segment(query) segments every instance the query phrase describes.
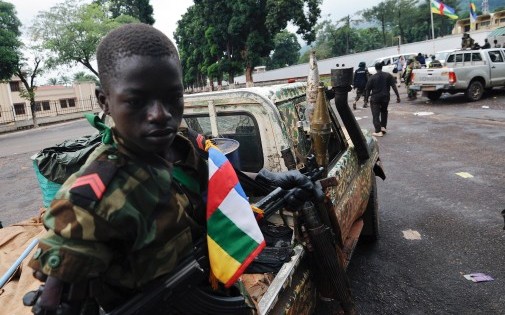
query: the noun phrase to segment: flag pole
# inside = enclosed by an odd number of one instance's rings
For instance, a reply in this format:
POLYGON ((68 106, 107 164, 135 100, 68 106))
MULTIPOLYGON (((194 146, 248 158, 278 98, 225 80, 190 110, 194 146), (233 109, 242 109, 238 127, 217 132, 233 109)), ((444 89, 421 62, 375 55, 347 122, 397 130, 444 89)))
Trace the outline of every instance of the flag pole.
POLYGON ((431 0, 430 1, 430 5, 429 10, 430 8, 431 22, 432 37, 432 41, 435 37, 434 36, 434 27, 433 16, 433 12, 431 8, 432 3, 431 0))
POLYGON ((432 35, 432 39, 433 53, 435 53, 435 46, 434 39, 435 39, 434 32, 434 27, 433 16, 433 12, 431 8, 432 4, 432 0, 430 0, 430 7, 429 5, 431 20, 431 25, 432 35))

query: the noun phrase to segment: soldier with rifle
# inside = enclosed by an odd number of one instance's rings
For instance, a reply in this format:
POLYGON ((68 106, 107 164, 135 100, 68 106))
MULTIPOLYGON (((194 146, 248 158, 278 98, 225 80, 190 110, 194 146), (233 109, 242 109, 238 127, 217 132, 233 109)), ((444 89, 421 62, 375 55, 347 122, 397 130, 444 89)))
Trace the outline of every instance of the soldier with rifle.
MULTIPOLYGON (((193 143, 177 132, 182 120, 184 103, 183 98, 182 70, 175 46, 163 33, 146 24, 128 24, 109 33, 96 49, 101 87, 95 94, 103 110, 115 123, 111 129, 106 129, 102 144, 93 152, 83 167, 68 179, 57 194, 44 219, 47 230, 29 264, 34 270, 34 276, 45 283, 39 290, 26 294, 23 303, 32 306, 33 314, 99 314, 99 308, 109 313, 141 293, 152 292, 151 300, 166 305, 165 313, 192 313, 183 307, 199 302, 192 300, 177 309, 170 307, 169 297, 180 297, 178 285, 199 283, 208 281, 205 271, 205 244, 199 242, 205 234, 205 200, 207 180, 207 163, 193 143), (169 290, 151 290, 158 279, 167 279, 169 290)), ((322 189, 297 170, 277 174, 262 169, 254 180, 292 191, 284 200, 290 209, 300 209, 306 200, 322 199, 322 189)), ((242 304, 237 309, 227 312, 235 314, 250 310, 242 304)), ((227 296, 229 291, 224 290, 220 296, 227 296)), ((208 297, 206 292, 201 291, 201 296, 208 297)), ((223 315, 227 310, 218 310, 223 315)))

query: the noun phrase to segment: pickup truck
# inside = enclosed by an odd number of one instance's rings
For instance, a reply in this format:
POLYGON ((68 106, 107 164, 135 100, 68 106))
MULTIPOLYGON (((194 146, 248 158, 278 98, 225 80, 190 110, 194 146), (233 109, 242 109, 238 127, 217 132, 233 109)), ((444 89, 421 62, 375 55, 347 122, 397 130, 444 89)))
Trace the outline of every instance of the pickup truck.
MULTIPOLYGON (((310 138, 310 127, 306 114, 307 100, 305 83, 292 83, 280 85, 204 93, 185 96, 185 111, 183 124, 208 138, 217 137, 231 138, 239 142, 239 168, 245 172, 257 172, 263 168, 273 171, 284 171, 292 169, 302 169, 307 161, 305 157, 314 150, 310 138)), ((337 250, 343 254, 337 263, 345 270, 358 239, 373 241, 378 238, 378 209, 376 176, 385 177, 380 164, 378 143, 367 130, 361 130, 347 104, 347 90, 336 97, 336 105, 327 102, 331 130, 328 139, 328 163, 325 177, 320 182, 326 194, 325 211, 328 215, 337 250), (339 121, 339 114, 342 122, 347 128, 343 127, 339 121)), ((292 245, 295 254, 279 270, 271 275, 273 279, 261 294, 252 293, 255 282, 247 281, 255 276, 247 273, 241 277, 256 304, 257 314, 312 314, 319 300, 307 249, 302 241, 293 236, 292 245)), ((269 218, 269 223, 283 225, 296 230, 294 216, 277 214, 269 218)))
MULTIPOLYGON (((368 131, 360 129, 347 102, 353 72, 353 68, 345 68, 345 84, 334 85, 335 104, 326 101, 326 89, 319 86, 317 103, 312 113, 313 118, 309 121, 306 83, 296 83, 186 95, 182 131, 191 129, 208 138, 232 139, 238 143, 238 156, 230 160, 239 171, 239 178, 251 203, 258 205, 273 193, 242 183, 241 172, 257 172, 263 168, 273 171, 283 171, 298 169, 303 172, 316 161, 320 160, 319 166, 324 166, 324 175, 319 177, 319 182, 325 194, 324 199, 312 207, 312 217, 308 218, 305 206, 300 212, 291 212, 281 208, 260 220, 263 234, 274 240, 274 244, 269 244, 253 262, 241 277, 236 286, 224 295, 217 295, 208 290, 208 277, 202 277, 209 261, 189 259, 158 285, 150 287, 111 314, 174 314, 174 309, 179 309, 181 314, 313 314, 316 310, 322 314, 337 314, 341 308, 347 314, 356 314, 345 271, 358 240, 370 242, 377 240, 379 233, 378 199, 376 177, 386 178, 380 164, 378 142, 368 131), (269 256, 279 243, 282 256, 269 256), (321 147, 326 158, 320 159, 321 147), (140 303, 147 300, 159 303, 140 303), (324 145, 314 139, 323 139, 324 145), (321 117, 321 124, 315 117, 321 117), (315 134, 319 129, 321 137, 315 134)), ((30 307, 19 308, 23 294, 38 286, 27 267, 27 275, 8 283, 10 292, 17 295, 10 307, 18 307, 11 314, 29 314, 30 307)), ((30 237, 35 238, 44 230, 40 223, 30 237)), ((278 198, 272 198, 274 204, 283 198, 281 194, 278 198)), ((9 232, 12 228, 7 226, 0 234, 9 232)), ((194 246, 201 252, 207 249, 203 246, 194 246)), ((34 247, 28 247, 25 253, 32 251, 34 247)))
POLYGON ((502 48, 491 48, 493 49, 469 50, 460 50, 450 53, 447 57, 445 67, 441 68, 433 68, 417 69, 413 70, 410 89, 423 92, 430 100, 438 100, 444 91, 452 94, 463 92, 470 101, 476 101, 482 98, 484 91, 494 87, 505 86, 505 50, 502 48))

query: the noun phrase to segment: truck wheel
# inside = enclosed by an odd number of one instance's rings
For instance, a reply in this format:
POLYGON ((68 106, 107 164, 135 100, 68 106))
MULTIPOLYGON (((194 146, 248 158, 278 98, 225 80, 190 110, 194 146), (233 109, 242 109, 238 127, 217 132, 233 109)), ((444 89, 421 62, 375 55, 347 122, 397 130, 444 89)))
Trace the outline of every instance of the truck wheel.
POLYGON ((427 94, 426 93, 427 98, 431 100, 431 101, 435 101, 439 99, 441 97, 442 93, 442 91, 434 91, 430 92, 426 92, 427 94))
POLYGON ((472 81, 468 87, 466 91, 466 95, 469 100, 472 101, 477 101, 481 99, 483 94, 484 90, 482 83, 479 81, 472 81))
POLYGON ((379 219, 378 208, 377 187, 376 178, 374 174, 372 174, 372 187, 368 202, 367 207, 363 216, 364 225, 360 236, 360 240, 367 243, 375 242, 379 237, 379 219))

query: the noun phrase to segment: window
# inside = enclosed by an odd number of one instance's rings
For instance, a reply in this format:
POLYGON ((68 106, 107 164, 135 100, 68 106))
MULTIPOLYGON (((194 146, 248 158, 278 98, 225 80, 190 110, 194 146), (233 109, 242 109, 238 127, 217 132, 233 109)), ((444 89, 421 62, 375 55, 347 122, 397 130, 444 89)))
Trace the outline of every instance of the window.
POLYGON ((457 54, 456 57, 455 62, 462 62, 463 60, 463 54, 457 54))
POLYGON ((471 54, 469 53, 465 53, 464 56, 464 61, 466 62, 470 62, 471 60, 471 54))
POLYGON ((453 55, 449 55, 449 57, 448 57, 446 62, 449 63, 453 63, 455 58, 455 55, 451 54, 453 55))
POLYGON ((49 101, 40 101, 35 103, 35 110, 38 111, 44 110, 45 111, 50 110, 50 105, 49 101))
MULTIPOLYGON (((260 134, 257 124, 254 118, 247 113, 238 112, 234 113, 218 114, 217 119, 218 130, 219 136, 236 140, 240 143, 238 150, 241 170, 247 172, 257 172, 263 168, 264 162, 260 134)), ((192 115, 184 117, 184 123, 190 128, 202 134, 207 136, 211 134, 210 118, 207 116, 196 116, 192 115)))
POLYGON ((494 50, 496 51, 489 51, 488 53, 490 58, 492 62, 503 62, 503 58, 499 50, 494 50))
POLYGON ((59 100, 61 109, 62 108, 73 107, 77 106, 75 104, 75 98, 70 98, 72 99, 61 99, 59 100))
POLYGON ((22 115, 26 114, 26 110, 25 103, 15 103, 14 105, 13 103, 15 114, 18 115, 22 115))
POLYGON ((11 92, 19 92, 20 90, 20 81, 11 81, 10 83, 9 81, 10 87, 11 92))
POLYGON ((50 105, 49 101, 42 101, 41 104, 42 102, 42 107, 44 111, 50 110, 50 105))
POLYGON ((479 24, 482 26, 488 26, 492 23, 489 21, 484 21, 479 24))
POLYGON ((482 61, 482 57, 480 53, 472 53, 472 61, 482 61))

